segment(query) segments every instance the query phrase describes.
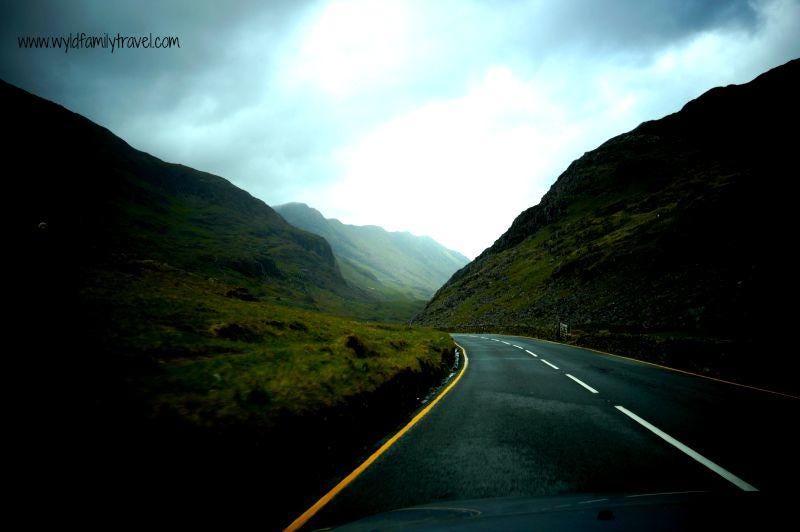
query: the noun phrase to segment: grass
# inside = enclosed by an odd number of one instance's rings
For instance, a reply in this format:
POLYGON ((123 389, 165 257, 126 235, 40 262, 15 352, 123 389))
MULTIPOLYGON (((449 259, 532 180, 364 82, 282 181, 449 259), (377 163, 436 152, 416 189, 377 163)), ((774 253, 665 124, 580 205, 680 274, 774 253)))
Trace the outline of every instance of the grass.
POLYGON ((135 261, 123 271, 92 271, 82 297, 89 313, 90 336, 98 342, 101 353, 118 361, 127 386, 148 418, 177 418, 196 427, 208 427, 247 424, 270 428, 286 415, 302 416, 334 407, 349 397, 371 393, 403 371, 417 373, 442 364, 443 354, 454 347, 451 338, 445 333, 431 329, 395 324, 366 322, 260 301, 245 301, 226 284, 153 261, 135 261))

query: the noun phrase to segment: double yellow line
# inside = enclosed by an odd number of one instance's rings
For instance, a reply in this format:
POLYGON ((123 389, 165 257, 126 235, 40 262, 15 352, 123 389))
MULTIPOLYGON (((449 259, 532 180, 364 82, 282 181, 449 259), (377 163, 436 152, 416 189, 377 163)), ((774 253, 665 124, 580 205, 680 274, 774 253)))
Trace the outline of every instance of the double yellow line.
POLYGON ((289 532, 298 530, 302 527, 340 492, 350 484, 397 441, 426 415, 458 382, 464 374, 468 365, 467 352, 460 344, 456 343, 464 355, 464 363, 458 375, 433 400, 401 429, 346 477, 292 522, 285 530, 289 532))

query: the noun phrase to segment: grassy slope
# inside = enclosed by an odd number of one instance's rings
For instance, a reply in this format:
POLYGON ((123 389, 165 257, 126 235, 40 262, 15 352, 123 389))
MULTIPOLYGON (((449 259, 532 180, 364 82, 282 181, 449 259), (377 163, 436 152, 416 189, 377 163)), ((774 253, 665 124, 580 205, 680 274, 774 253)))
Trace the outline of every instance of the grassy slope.
POLYGON ((340 262, 347 265, 342 271, 346 278, 358 285, 383 295, 390 300, 400 297, 425 301, 459 268, 467 263, 467 259, 458 253, 443 247, 432 239, 401 232, 389 232, 377 226, 357 226, 344 224, 334 219, 325 219, 322 214, 304 204, 292 203, 276 207, 278 212, 294 225, 323 237, 329 241, 340 262))
POLYGON ((641 126, 606 143, 572 163, 538 205, 522 213, 495 245, 458 273, 438 293, 415 322, 460 329, 522 331, 552 339, 557 320, 570 324, 572 341, 751 382, 787 386, 774 371, 764 375, 746 362, 749 355, 775 338, 766 331, 778 329, 784 321, 776 310, 777 291, 788 288, 783 250, 791 209, 781 176, 792 166, 787 136, 774 124, 793 123, 799 114, 795 96, 800 65, 795 62, 771 72, 748 85, 713 90, 674 115, 641 126))
POLYGON ((347 397, 372 391, 403 370, 420 371, 422 365, 439 366, 443 352, 453 345, 448 335, 434 330, 393 324, 366 323, 312 311, 229 297, 232 287, 155 261, 134 261, 122 272, 90 271, 82 296, 88 320, 88 335, 101 343, 102 351, 130 366, 126 373, 146 400, 147 415, 163 415, 166 410, 186 418, 187 422, 204 426, 234 422, 256 422, 271 427, 276 413, 302 414, 332 407, 347 397))

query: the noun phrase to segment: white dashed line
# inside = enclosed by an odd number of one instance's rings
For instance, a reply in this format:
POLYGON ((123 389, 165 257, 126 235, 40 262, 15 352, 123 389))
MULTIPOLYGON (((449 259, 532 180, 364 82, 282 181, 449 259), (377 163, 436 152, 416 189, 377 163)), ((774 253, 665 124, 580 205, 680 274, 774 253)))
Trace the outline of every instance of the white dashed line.
POLYGON ((700 490, 688 490, 686 491, 662 492, 654 493, 636 494, 630 495, 626 495, 626 498, 635 498, 657 496, 676 495, 680 494, 701 493, 706 493, 706 491, 700 490))
POLYGON ((759 491, 755 487, 713 462, 659 429, 622 406, 618 405, 614 407, 664 440, 677 448, 695 460, 718 474, 744 491, 759 491))
POLYGON ((505 341, 500 341, 506 345, 511 345, 510 343, 505 341))
POLYGON ((578 504, 589 504, 610 500, 607 498, 599 498, 601 499, 596 499, 583 501, 579 501, 578 504))
POLYGON ((520 346, 516 345, 513 345, 515 348, 523 350, 524 348, 520 346))
POLYGON ((535 357, 538 357, 538 355, 526 349, 525 351, 529 354, 535 357))
POLYGON ((554 369, 558 370, 559 368, 551 363, 544 359, 540 359, 541 361, 554 369))
POLYGON ((589 391, 596 394, 599 393, 597 390, 583 382, 577 378, 569 374, 566 374, 567 378, 568 377, 589 391))

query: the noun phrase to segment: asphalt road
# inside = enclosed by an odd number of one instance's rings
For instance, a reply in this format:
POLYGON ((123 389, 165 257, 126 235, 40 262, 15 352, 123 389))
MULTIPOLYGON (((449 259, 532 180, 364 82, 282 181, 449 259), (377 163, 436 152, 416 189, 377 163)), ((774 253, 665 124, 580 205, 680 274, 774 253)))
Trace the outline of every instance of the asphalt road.
MULTIPOLYGON (((632 495, 696 490, 715 491, 754 489, 782 493, 797 492, 800 480, 800 430, 800 400, 728 384, 571 347, 523 338, 497 335, 453 335, 467 351, 470 363, 462 379, 427 415, 329 503, 308 524, 309 528, 332 526, 389 510, 442 501, 503 497, 575 494, 621 494, 632 495)), ((753 364, 768 363, 770 358, 754 352, 753 364)))

